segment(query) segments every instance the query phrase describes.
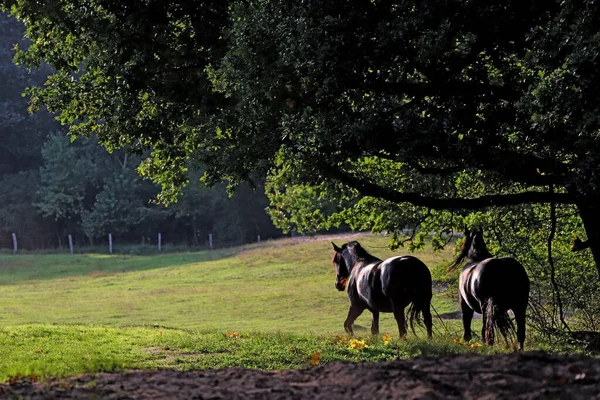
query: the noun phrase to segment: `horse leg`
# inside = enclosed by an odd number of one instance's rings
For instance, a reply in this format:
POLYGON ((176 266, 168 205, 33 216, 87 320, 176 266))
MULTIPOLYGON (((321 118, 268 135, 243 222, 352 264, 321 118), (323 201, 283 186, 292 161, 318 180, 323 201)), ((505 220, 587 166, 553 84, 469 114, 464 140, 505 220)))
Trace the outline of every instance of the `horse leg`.
POLYGON ((350 335, 353 335, 353 331, 352 326, 355 320, 361 315, 364 310, 364 308, 351 305, 349 309, 347 317, 344 323, 344 327, 346 332, 350 335))
POLYGON ((526 311, 525 307, 513 308, 513 312, 515 317, 515 321, 517 326, 517 333, 518 347, 518 351, 523 351, 526 329, 526 311))
POLYGON ((462 297, 460 295, 460 306, 462 314, 463 327, 464 331, 463 338, 466 342, 467 341, 471 340, 472 336, 471 327, 471 323, 473 316, 474 312, 462 297))
POLYGON ((379 312, 377 311, 372 311, 372 320, 371 331, 372 335, 378 335, 379 333, 379 312))
POLYGON ((400 338, 401 339, 405 338, 406 334, 406 324, 404 308, 398 303, 394 302, 392 303, 393 313, 398 325, 400 338))
POLYGON ((428 339, 432 339, 432 317, 429 303, 427 303, 425 307, 422 308, 423 318, 424 323, 426 327, 428 339))

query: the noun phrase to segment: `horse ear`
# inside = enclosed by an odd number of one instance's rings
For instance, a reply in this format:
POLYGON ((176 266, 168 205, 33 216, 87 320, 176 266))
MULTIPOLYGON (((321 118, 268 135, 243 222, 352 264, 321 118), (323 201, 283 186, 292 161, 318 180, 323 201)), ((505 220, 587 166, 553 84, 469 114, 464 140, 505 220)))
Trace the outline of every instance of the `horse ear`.
POLYGON ((341 248, 336 245, 335 243, 331 242, 333 246, 333 248, 336 252, 340 253, 338 252, 341 252, 341 248))
POLYGON ((467 225, 465 223, 465 225, 463 229, 463 233, 465 237, 469 237, 469 236, 471 232, 467 225))

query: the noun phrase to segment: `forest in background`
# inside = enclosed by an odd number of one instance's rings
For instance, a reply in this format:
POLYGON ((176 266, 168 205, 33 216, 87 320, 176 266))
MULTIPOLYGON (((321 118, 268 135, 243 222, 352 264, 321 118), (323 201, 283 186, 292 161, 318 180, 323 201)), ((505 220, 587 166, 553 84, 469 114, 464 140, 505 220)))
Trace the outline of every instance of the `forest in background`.
MULTIPOLYGON (((209 233, 214 236, 216 246, 238 244, 257 240, 258 234, 264 239, 281 236, 281 231, 274 227, 265 210, 268 201, 261 186, 253 190, 247 185, 240 186, 234 196, 229 198, 224 185, 206 188, 194 183, 188 186, 177 202, 166 207, 153 201, 160 190, 159 186, 140 177, 136 171, 142 157, 130 155, 124 150, 115 150, 111 155, 93 139, 80 138, 72 143, 65 130, 49 112, 39 112, 32 115, 28 112, 27 98, 21 96, 26 87, 43 84, 51 70, 46 67, 31 71, 13 64, 15 44, 25 45, 23 24, 0 13, 0 248, 12 248, 12 233, 17 233, 19 248, 40 249, 66 246, 68 234, 72 235, 77 246, 97 245, 107 241, 107 236, 110 232, 118 243, 155 243, 160 231, 164 242, 196 246, 207 245, 209 233)), ((191 173, 190 180, 199 180, 201 171, 191 173)))

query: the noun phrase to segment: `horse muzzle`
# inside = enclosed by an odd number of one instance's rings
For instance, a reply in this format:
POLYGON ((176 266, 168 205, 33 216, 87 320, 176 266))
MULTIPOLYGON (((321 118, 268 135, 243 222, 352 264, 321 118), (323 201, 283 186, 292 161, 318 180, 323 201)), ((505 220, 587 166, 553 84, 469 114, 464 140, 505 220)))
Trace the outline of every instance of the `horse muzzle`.
POLYGON ((341 278, 343 279, 338 280, 335 282, 335 286, 338 291, 344 291, 346 287, 347 279, 345 278, 341 278))

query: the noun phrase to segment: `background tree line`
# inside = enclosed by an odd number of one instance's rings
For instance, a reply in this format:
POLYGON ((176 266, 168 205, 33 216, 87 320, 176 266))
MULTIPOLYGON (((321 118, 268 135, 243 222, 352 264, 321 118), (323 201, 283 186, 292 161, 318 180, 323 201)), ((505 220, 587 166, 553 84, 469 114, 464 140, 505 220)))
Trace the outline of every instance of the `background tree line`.
MULTIPOLYGON (((274 227, 265 211, 268 203, 263 190, 252 191, 247 185, 230 198, 224 185, 208 189, 197 185, 190 185, 177 202, 167 207, 152 201, 160 191, 160 186, 140 177, 136 169, 142 157, 128 154, 125 150, 115 150, 110 154, 92 138, 81 138, 71 142, 65 131, 50 113, 44 112, 30 115, 27 109, 27 100, 21 96, 27 86, 43 84, 51 70, 47 67, 31 72, 13 65, 15 43, 27 46, 22 24, 4 14, 0 14, 0 247, 11 248, 11 233, 17 233, 20 247, 34 249, 65 246, 68 233, 74 236, 77 246, 104 243, 109 232, 121 243, 139 243, 144 240, 155 243, 157 233, 161 232, 165 241, 169 243, 196 245, 205 244, 211 232, 219 243, 235 244, 256 240, 258 234, 265 238, 281 236, 280 231, 274 227)), ((191 171, 192 179, 198 181, 202 171, 191 171)))

